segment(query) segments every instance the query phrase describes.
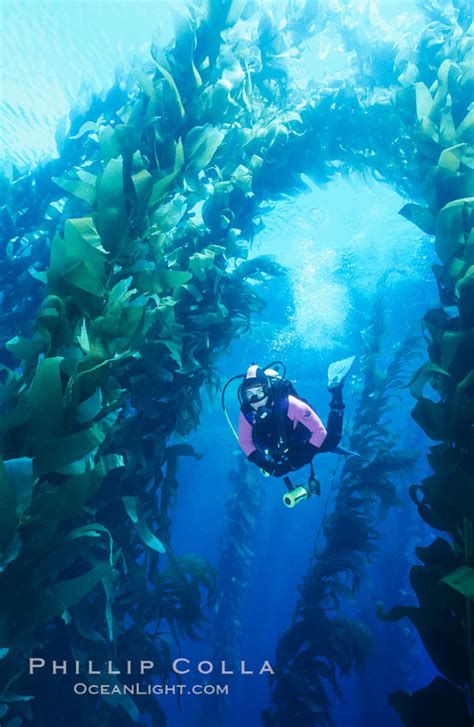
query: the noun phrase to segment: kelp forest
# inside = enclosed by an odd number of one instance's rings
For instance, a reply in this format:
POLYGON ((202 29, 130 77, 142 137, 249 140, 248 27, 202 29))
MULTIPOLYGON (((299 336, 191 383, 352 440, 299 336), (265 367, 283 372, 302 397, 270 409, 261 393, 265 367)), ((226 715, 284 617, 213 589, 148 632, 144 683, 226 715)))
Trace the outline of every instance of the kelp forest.
MULTIPOLYGON (((474 41, 468 0, 419 0, 426 25, 412 43, 392 42, 351 3, 285 0, 273 5, 255 0, 197 0, 172 9, 176 35, 166 48, 152 43, 148 61, 118 75, 115 85, 72 110, 66 127, 57 131, 58 156, 25 173, 7 164, 0 179, 2 250, 0 536, 0 724, 5 727, 35 726, 169 724, 164 702, 154 695, 70 697, 73 674, 57 682, 52 700, 45 673, 29 679, 29 657, 108 662, 125 653, 128 660, 150 659, 163 684, 173 682, 172 664, 184 639, 208 638, 218 659, 238 660, 239 613, 252 570, 255 523, 267 485, 241 456, 229 464, 229 492, 216 568, 201 554, 175 555, 173 520, 181 496, 180 464, 205 456, 186 440, 200 425, 204 396, 219 399, 221 357, 236 339, 244 339, 265 313, 264 281, 288 274, 275 256, 250 254, 261 227, 262 206, 355 173, 389 184, 405 199, 400 214, 431 239, 437 258, 432 270, 439 296, 410 335, 387 350, 384 306, 385 276, 378 283, 357 374, 351 384, 355 408, 347 429, 349 447, 364 456, 347 458, 334 469, 322 524, 307 536, 314 542, 313 557, 296 596, 293 617, 276 645, 275 674, 269 677, 268 706, 254 721, 269 727, 335 727, 334 705, 343 695, 340 679, 363 667, 372 637, 368 624, 347 614, 344 604, 354 598, 383 538, 383 523, 421 456, 429 476, 408 482, 412 507, 432 535, 412 553, 410 605, 373 603, 381 625, 408 618, 438 675, 422 689, 408 693, 403 683, 385 698, 406 727, 470 727, 474 719, 474 230, 474 41), (303 85, 297 66, 307 44, 329 30, 337 34, 352 59, 347 73, 303 85), (400 392, 411 396, 411 416, 427 441, 426 451, 415 454, 401 450, 389 420, 400 392)), ((226 700, 209 700, 199 713, 202 725, 226 725, 226 700)), ((117 685, 124 675, 93 677, 117 685)))

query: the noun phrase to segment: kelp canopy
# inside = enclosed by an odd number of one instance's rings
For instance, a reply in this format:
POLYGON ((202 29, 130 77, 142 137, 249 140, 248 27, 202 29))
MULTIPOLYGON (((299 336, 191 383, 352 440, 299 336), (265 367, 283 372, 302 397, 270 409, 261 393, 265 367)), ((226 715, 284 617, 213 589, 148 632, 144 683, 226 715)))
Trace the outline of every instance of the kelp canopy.
MULTIPOLYGON (((246 260, 261 200, 304 188, 303 172, 317 182, 354 170, 367 170, 412 194, 417 204, 407 204, 401 212, 436 240, 440 306, 426 315, 430 359, 411 385, 417 401, 413 417, 437 444, 428 459, 435 473, 412 491, 423 519, 449 535, 426 550, 425 566, 414 571, 412 580, 421 608, 395 611, 388 616, 410 615, 444 680, 433 684, 421 699, 400 693, 393 700, 407 725, 422 725, 420 712, 441 693, 459 699, 453 684, 464 686, 472 679, 473 472, 472 439, 473 282, 472 235, 473 53, 468 4, 457 2, 450 14, 434 3, 424 3, 430 21, 412 52, 366 36, 356 9, 295 0, 279 5, 274 16, 257 2, 211 0, 175 14, 176 38, 170 48, 152 47, 149 63, 92 103, 86 113, 74 116, 59 158, 22 177, 14 173, 2 180, 2 232, 6 241, 2 278, 8 315, 2 332, 9 355, 2 369, 2 463, 0 475, 0 664, 1 716, 6 722, 18 715, 28 724, 109 723, 133 724, 139 720, 138 705, 129 697, 47 703, 25 677, 26 656, 52 654, 105 661, 121 653, 151 657, 166 680, 174 641, 184 634, 195 638, 204 618, 202 596, 214 588, 215 574, 200 556, 173 557, 170 506, 178 495, 177 466, 180 456, 199 456, 187 445, 166 446, 172 433, 186 435, 199 421, 201 386, 217 386, 216 359, 264 305, 253 283, 261 277, 282 272, 272 259, 246 260), (292 60, 308 38, 330 27, 338 33, 355 60, 346 76, 306 90, 291 82, 292 60), (15 309, 16 282, 34 278, 37 291, 15 309), (15 336, 19 314, 29 314, 32 326, 15 336), (428 381, 440 394, 437 402, 424 394, 428 381)), ((156 700, 141 702, 158 726, 167 720, 156 700)))

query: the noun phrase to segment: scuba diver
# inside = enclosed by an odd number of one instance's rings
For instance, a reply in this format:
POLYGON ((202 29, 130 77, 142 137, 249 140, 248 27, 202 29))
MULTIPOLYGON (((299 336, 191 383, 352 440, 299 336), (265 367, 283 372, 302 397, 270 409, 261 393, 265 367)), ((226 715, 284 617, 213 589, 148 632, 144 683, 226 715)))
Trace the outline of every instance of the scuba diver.
POLYGON ((345 407, 342 396, 344 381, 355 359, 354 356, 332 363, 328 370, 328 389, 331 394, 330 410, 326 427, 309 404, 297 394, 291 382, 285 379, 286 369, 281 362, 275 362, 264 368, 252 363, 245 375, 234 377, 224 387, 222 401, 226 415, 224 396, 227 385, 236 378, 243 378, 238 393, 241 406, 238 430, 238 441, 248 460, 259 467, 266 476, 283 477, 288 491, 283 498, 285 505, 292 507, 313 494, 320 495, 320 485, 315 476, 312 461, 315 455, 326 452, 335 452, 348 455, 356 454, 338 445, 342 437, 343 416, 345 407), (308 464, 310 465, 310 474, 307 486, 294 487, 288 474, 308 464), (282 375, 270 367, 278 365, 285 369, 282 375))

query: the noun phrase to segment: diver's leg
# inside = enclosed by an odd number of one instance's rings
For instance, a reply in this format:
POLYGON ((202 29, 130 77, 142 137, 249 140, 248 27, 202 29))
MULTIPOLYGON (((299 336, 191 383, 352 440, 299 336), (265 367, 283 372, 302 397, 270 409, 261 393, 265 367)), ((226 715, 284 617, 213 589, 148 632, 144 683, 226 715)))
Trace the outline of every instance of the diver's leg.
POLYGON ((321 451, 331 451, 337 447, 342 437, 344 411, 345 407, 342 396, 342 384, 330 390, 332 397, 329 405, 330 410, 326 427, 327 433, 326 437, 321 447, 321 451))
POLYGON ((352 356, 351 357, 332 363, 328 369, 328 389, 331 394, 330 410, 326 427, 327 431, 327 435, 321 447, 321 451, 333 451, 338 445, 342 436, 344 411, 345 407, 342 394, 344 381, 348 374, 356 357, 352 356))

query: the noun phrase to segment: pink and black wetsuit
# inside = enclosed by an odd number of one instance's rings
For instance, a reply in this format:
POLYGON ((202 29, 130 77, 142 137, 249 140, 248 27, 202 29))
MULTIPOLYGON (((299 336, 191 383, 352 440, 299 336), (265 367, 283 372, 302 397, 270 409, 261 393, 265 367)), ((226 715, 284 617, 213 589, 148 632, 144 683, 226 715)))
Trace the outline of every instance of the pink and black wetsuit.
POLYGON ((271 474, 282 476, 309 463, 317 453, 332 451, 339 443, 341 437, 344 406, 340 391, 333 392, 327 428, 311 407, 305 402, 291 394, 281 397, 270 394, 267 406, 262 409, 255 410, 249 405, 242 405, 240 415, 238 433, 240 446, 250 461, 271 474))

